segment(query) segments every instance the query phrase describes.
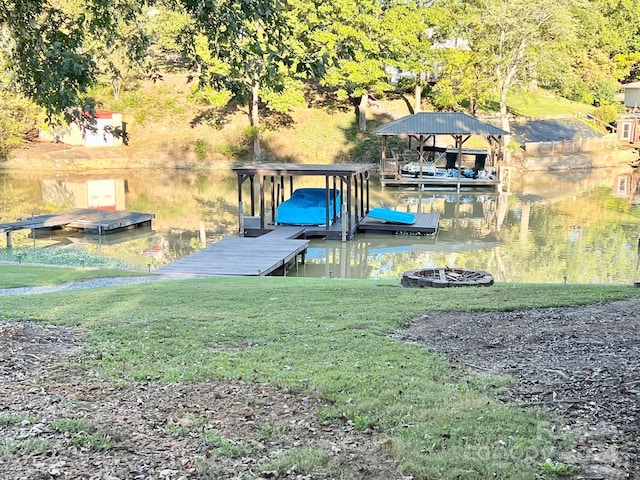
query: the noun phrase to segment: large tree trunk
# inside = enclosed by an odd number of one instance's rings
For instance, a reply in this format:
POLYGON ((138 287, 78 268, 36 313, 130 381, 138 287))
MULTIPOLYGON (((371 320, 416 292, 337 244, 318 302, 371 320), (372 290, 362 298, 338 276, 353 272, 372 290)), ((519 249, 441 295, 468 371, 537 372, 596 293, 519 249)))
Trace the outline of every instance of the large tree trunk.
POLYGON ((251 90, 250 120, 250 124, 255 130, 253 138, 253 145, 254 161, 262 161, 262 157, 260 141, 259 126, 259 82, 257 74, 254 77, 254 81, 251 90))
POLYGON ((417 113, 421 111, 421 105, 422 93, 423 87, 420 79, 418 79, 418 83, 417 81, 415 88, 414 103, 414 113, 417 113))
POLYGON ((367 126, 366 119, 368 103, 368 94, 364 93, 361 97, 359 108, 359 130, 366 133, 367 126))
MULTIPOLYGON (((509 133, 510 127, 507 108, 507 96, 508 90, 505 86, 501 86, 500 91, 500 110, 501 128, 509 133)), ((504 135, 503 138, 503 146, 506 147, 510 143, 511 139, 511 135, 504 135)))

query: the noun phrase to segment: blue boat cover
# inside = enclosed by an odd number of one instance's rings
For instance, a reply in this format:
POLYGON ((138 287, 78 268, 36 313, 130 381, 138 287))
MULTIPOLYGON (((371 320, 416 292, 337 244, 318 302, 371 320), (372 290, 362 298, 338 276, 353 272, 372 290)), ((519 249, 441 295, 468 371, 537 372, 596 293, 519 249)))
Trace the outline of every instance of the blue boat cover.
POLYGON ((407 212, 401 212, 393 210, 382 208, 373 208, 368 214, 369 217, 386 222, 392 223, 407 224, 409 225, 415 223, 415 215, 411 213, 407 212))
MULTIPOLYGON (((328 191, 324 188, 301 188, 295 190, 290 198, 278 206, 276 214, 276 223, 280 224, 299 225, 324 225, 326 222, 326 193, 328 191)), ((329 217, 330 221, 335 221, 340 214, 341 204, 340 190, 329 189, 330 206, 329 207, 329 217), (336 206, 336 216, 334 219, 334 203, 336 206)))

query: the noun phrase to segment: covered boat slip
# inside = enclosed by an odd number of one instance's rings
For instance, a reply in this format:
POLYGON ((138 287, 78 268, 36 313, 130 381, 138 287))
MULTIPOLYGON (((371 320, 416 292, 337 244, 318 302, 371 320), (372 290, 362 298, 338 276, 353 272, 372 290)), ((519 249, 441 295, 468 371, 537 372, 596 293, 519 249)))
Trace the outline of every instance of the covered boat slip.
POLYGON ((455 112, 422 112, 398 119, 378 128, 376 134, 382 137, 380 180, 382 186, 405 186, 421 188, 454 188, 458 190, 465 188, 497 188, 500 183, 500 163, 502 159, 501 145, 502 137, 510 133, 467 114, 455 112), (388 147, 389 138, 399 136, 408 138, 409 149, 402 152, 390 151, 388 147), (474 149, 464 148, 465 143, 473 136, 482 136, 488 143, 487 149, 474 149))
POLYGON ((318 188, 314 194, 313 220, 306 221, 291 214, 282 215, 284 222, 279 223, 307 225, 304 232, 305 237, 314 236, 344 240, 353 238, 360 223, 369 211, 370 195, 369 175, 373 166, 369 164, 295 164, 274 163, 234 167, 233 171, 238 175, 239 227, 240 236, 259 236, 278 227, 278 208, 294 196, 294 178, 302 176, 324 177, 324 186, 322 190, 325 200, 318 199, 318 188), (319 208, 325 211, 318 220, 319 208), (248 194, 248 205, 245 205, 245 194, 248 194))

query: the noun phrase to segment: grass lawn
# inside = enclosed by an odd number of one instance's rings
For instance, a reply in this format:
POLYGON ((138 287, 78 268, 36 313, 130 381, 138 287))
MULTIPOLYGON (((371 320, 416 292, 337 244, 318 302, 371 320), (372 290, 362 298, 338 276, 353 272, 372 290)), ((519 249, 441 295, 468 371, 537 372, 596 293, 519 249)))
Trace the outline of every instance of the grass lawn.
MULTIPOLYGON (((506 309, 577 304, 638 296, 638 290, 627 286, 529 285, 497 285, 490 288, 454 289, 402 289, 396 282, 265 277, 205 279, 155 283, 31 296, 0 298, 0 320, 29 321, 81 326, 89 331, 87 348, 81 365, 94 373, 123 383, 136 378, 164 382, 182 382, 221 379, 240 379, 294 388, 329 401, 326 408, 316 414, 322 420, 350 419, 358 429, 377 428, 387 441, 404 475, 441 479, 474 478, 536 479, 545 476, 544 461, 555 457, 564 440, 552 427, 553 419, 540 412, 524 412, 497 402, 496 395, 511 379, 452 371, 445 357, 393 337, 407 322, 429 311, 506 309)), ((0 266, 0 283, 8 283, 4 278, 15 274, 15 270, 0 266)))
POLYGON ((44 268, 35 266, 23 265, 5 265, 0 267, 0 288, 32 287, 39 286, 59 285, 70 281, 122 276, 140 276, 145 273, 125 270, 96 269, 69 267, 44 268))
POLYGON ((508 108, 515 114, 519 116, 532 117, 551 115, 560 115, 592 112, 595 108, 593 106, 572 101, 541 89, 534 92, 530 92, 520 91, 510 94, 508 100, 508 108))

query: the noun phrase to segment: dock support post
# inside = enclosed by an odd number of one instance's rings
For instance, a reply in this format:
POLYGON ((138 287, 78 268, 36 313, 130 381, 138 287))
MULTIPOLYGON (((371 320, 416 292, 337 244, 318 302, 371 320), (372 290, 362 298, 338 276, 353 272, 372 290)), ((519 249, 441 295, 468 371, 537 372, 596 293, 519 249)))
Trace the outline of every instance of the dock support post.
POLYGON ((12 231, 8 231, 7 233, 6 231, 7 244, 7 248, 9 249, 13 247, 12 231))
POLYGON ((346 204, 343 203, 341 209, 342 213, 341 220, 341 238, 342 242, 346 242, 347 238, 347 219, 348 213, 346 209, 346 204))
POLYGON ((239 207, 238 211, 239 219, 239 235, 240 237, 244 237, 244 221, 243 206, 243 202, 239 200, 239 207))

